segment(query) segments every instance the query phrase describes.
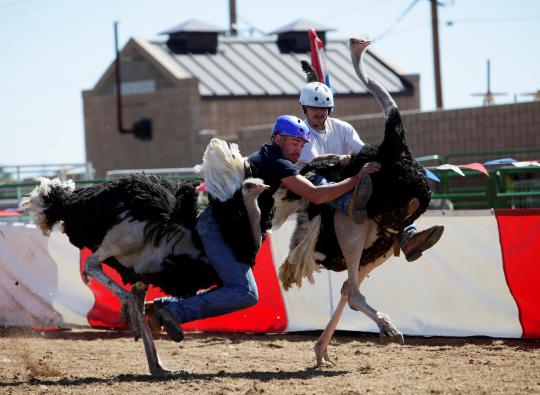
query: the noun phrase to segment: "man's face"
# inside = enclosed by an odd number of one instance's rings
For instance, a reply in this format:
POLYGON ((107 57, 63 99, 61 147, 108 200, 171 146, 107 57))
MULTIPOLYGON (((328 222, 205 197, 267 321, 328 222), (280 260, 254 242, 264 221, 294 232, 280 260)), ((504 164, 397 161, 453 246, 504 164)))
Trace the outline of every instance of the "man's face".
POLYGON ((280 134, 276 134, 274 138, 274 142, 281 148, 282 155, 287 159, 293 163, 297 162, 300 156, 302 149, 306 142, 304 140, 294 137, 280 134))
POLYGON ((304 106, 304 111, 307 118, 310 124, 314 127, 323 126, 329 113, 329 108, 318 107, 304 106))

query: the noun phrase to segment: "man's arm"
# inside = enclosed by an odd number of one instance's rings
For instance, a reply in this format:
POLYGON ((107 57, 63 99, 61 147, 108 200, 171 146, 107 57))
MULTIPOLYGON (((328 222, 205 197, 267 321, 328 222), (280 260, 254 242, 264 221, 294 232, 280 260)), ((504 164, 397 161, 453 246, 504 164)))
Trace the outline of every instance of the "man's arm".
POLYGON ((288 189, 315 204, 322 204, 336 199, 354 188, 362 176, 378 171, 380 168, 380 164, 376 162, 370 162, 365 164, 358 174, 354 176, 337 183, 315 186, 308 180, 304 177, 300 175, 291 176, 283 178, 281 181, 288 189))

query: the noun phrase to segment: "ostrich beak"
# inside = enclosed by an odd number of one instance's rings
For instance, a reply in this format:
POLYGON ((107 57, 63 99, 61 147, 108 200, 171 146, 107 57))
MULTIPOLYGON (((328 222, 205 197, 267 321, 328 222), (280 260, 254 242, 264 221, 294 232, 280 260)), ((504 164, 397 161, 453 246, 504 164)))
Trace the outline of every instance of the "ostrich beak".
POLYGON ((256 193, 259 194, 263 192, 265 190, 270 188, 270 186, 265 184, 260 184, 262 185, 258 185, 252 188, 251 191, 256 193))
POLYGON ((352 47, 361 46, 366 47, 371 44, 371 40, 366 36, 361 36, 363 37, 351 37, 349 40, 349 45, 352 49, 352 47))

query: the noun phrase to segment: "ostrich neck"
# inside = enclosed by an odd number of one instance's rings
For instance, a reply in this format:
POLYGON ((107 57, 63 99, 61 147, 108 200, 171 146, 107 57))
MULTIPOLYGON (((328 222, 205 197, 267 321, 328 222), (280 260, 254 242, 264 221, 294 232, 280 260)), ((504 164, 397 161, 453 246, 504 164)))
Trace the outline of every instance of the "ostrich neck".
POLYGON ((261 212, 259 207, 257 203, 257 198, 255 197, 244 194, 243 200, 246 208, 254 240, 258 249, 262 242, 262 237, 260 225, 261 216, 261 212))
POLYGON ((364 64, 363 58, 365 50, 359 54, 355 54, 351 53, 351 55, 353 66, 357 75, 366 87, 374 96, 380 104, 385 115, 387 117, 389 112, 391 108, 398 108, 395 102, 386 89, 380 84, 376 81, 370 78, 367 74, 364 64))

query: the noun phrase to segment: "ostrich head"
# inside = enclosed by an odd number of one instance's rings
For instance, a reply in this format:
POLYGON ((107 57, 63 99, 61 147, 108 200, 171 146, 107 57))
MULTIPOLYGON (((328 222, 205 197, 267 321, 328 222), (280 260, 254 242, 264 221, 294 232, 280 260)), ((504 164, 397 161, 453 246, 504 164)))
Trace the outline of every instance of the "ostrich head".
POLYGON ((262 242, 261 228, 260 227, 261 213, 257 201, 258 196, 265 190, 269 188, 269 186, 265 184, 263 180, 258 178, 248 178, 243 182, 242 189, 242 193, 244 202, 248 215, 254 239, 257 245, 257 249, 259 248, 262 242))
POLYGON ((363 60, 363 56, 367 47, 371 44, 371 40, 366 36, 356 36, 349 38, 349 45, 351 58, 355 72, 361 81, 377 100, 381 106, 387 119, 391 110, 398 107, 387 90, 378 82, 368 76, 363 60))
POLYGON ((354 36, 349 38, 349 47, 352 53, 360 54, 371 44, 371 40, 365 35, 360 35, 358 36, 354 36))
POLYGON ((254 202, 258 196, 265 190, 269 188, 269 186, 265 184, 263 180, 258 178, 247 178, 243 183, 242 187, 242 191, 244 198, 250 199, 254 202))

